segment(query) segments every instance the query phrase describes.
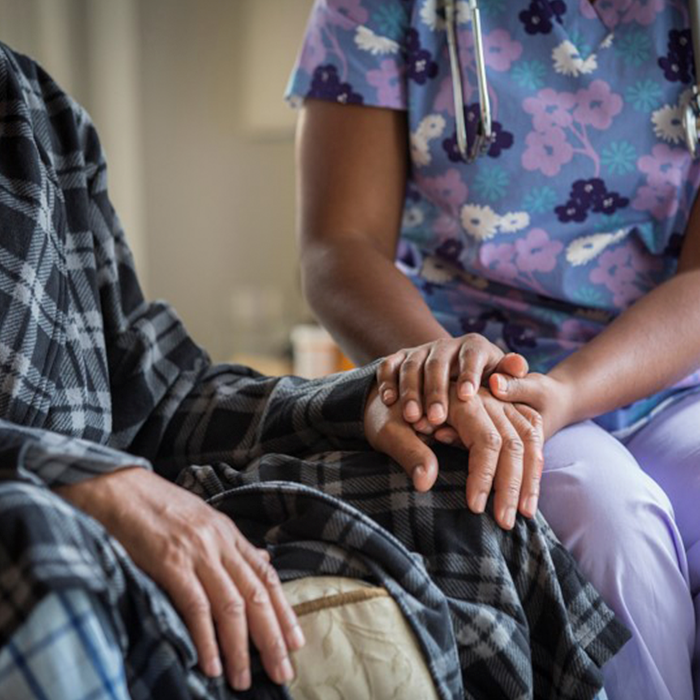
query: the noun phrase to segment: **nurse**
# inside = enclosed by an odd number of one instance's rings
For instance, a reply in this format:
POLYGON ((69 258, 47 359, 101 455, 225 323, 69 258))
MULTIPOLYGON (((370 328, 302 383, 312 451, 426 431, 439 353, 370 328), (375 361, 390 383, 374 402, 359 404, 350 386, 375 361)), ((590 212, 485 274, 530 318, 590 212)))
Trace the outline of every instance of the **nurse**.
MULTIPOLYGON (((303 103, 299 127, 300 243, 305 293, 318 316, 357 363, 387 355, 380 371, 386 402, 401 400, 407 420, 446 441, 459 439, 472 450, 466 500, 473 511, 483 511, 485 497, 494 491, 496 517, 505 529, 539 507, 592 582, 633 632, 633 639, 604 670, 610 699, 689 700, 700 697, 700 646, 695 618, 700 614, 700 374, 700 210, 694 206, 700 175, 685 146, 680 116, 693 82, 693 55, 687 3, 670 0, 488 0, 482 7, 483 70, 489 87, 480 84, 479 36, 467 3, 432 0, 318 0, 315 5, 288 94, 303 103), (480 405, 478 445, 467 428, 454 432, 441 427, 456 400, 480 405), (542 456, 521 418, 524 404, 541 414, 546 442, 542 456), (514 404, 510 415, 497 415, 482 407, 491 393, 514 404), (482 156, 475 159, 478 134, 489 135, 482 156), (458 379, 448 397, 450 377, 458 379)), ((416 486, 427 488, 435 476, 417 471, 416 486)))

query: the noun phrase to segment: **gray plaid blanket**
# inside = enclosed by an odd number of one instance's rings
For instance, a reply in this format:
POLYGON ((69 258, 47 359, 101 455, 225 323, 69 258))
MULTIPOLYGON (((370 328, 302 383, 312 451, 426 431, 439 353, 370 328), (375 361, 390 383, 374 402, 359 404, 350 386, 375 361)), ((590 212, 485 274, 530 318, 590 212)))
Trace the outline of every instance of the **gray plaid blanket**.
MULTIPOLYGON (((427 656, 440 698, 503 698, 592 699, 601 686, 600 666, 622 645, 627 635, 541 519, 519 521, 511 533, 500 531, 489 514, 474 517, 464 506, 466 455, 446 448, 440 451, 441 475, 432 493, 417 494, 399 467, 369 449, 362 435, 363 406, 374 375, 371 367, 315 381, 264 377, 241 366, 214 365, 189 337, 169 305, 143 300, 124 235, 107 196, 105 161, 89 117, 36 64, 0 45, 0 642, 3 646, 48 591, 79 586, 97 593, 109 611, 119 639, 133 698, 233 698, 232 690, 199 674, 189 634, 165 595, 130 560, 99 524, 61 500, 50 489, 132 464, 152 469, 197 493, 231 517, 254 543, 268 548, 283 580, 322 573, 355 576, 386 586, 403 610, 427 656)), ((237 697, 284 698, 287 691, 268 682, 258 667, 254 689, 237 697)))

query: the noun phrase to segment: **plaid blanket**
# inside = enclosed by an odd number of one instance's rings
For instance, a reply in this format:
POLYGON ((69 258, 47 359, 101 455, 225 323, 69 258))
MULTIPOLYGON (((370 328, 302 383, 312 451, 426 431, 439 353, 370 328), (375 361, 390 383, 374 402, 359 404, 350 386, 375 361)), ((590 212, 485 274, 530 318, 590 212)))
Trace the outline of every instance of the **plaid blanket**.
MULTIPOLYGON (((189 633, 166 597, 132 562, 100 525, 56 496, 50 489, 130 465, 151 469, 197 493, 231 517, 254 543, 268 548, 283 580, 314 574, 354 575, 386 586, 405 613, 426 655, 441 698, 593 698, 601 686, 600 666, 623 644, 626 634, 541 519, 519 520, 513 532, 501 532, 490 515, 474 516, 464 507, 465 453, 442 449, 440 479, 430 494, 416 494, 399 467, 369 449, 361 433, 364 403, 373 379, 373 366, 315 381, 264 377, 242 366, 212 364, 166 303, 147 303, 140 292, 128 246, 107 195, 105 158, 87 114, 32 61, 0 45, 0 647, 4 646, 48 592, 79 588, 98 596, 109 612, 124 660, 129 691, 133 698, 233 698, 232 690, 199 674, 189 633)), ((268 682, 258 668, 254 690, 238 697, 286 697, 286 691, 268 682)))

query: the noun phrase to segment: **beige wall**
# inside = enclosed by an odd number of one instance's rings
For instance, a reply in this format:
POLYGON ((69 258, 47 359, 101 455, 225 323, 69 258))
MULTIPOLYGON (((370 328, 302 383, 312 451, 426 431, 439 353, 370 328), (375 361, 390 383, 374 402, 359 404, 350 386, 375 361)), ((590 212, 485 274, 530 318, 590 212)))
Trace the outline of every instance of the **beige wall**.
POLYGON ((282 93, 312 0, 0 0, 0 39, 40 58, 47 68, 87 106, 93 116, 109 154, 111 194, 136 253, 139 270, 151 296, 173 301, 197 341, 205 345, 216 359, 224 359, 234 351, 267 350, 281 345, 289 327, 307 314, 299 291, 294 230, 293 116, 282 102, 282 93), (268 333, 260 320, 267 316, 274 330, 268 333))

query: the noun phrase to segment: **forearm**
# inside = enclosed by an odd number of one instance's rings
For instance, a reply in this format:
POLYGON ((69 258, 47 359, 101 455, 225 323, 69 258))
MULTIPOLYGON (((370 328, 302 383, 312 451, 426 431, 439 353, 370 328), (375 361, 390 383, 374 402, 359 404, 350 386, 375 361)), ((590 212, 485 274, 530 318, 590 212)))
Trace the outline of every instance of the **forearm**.
POLYGON ((561 383, 570 397, 566 414, 559 419, 568 424, 597 416, 653 394, 669 386, 700 366, 700 270, 694 269, 677 275, 648 294, 622 314, 602 333, 550 371, 549 376, 561 383))
POLYGON ((337 238, 327 243, 317 243, 307 249, 302 257, 302 265, 305 293, 316 315, 338 340, 346 354, 360 365, 403 348, 419 345, 443 337, 449 337, 449 333, 437 322, 417 289, 396 267, 391 259, 368 243, 360 242, 354 238, 342 239, 337 238))

